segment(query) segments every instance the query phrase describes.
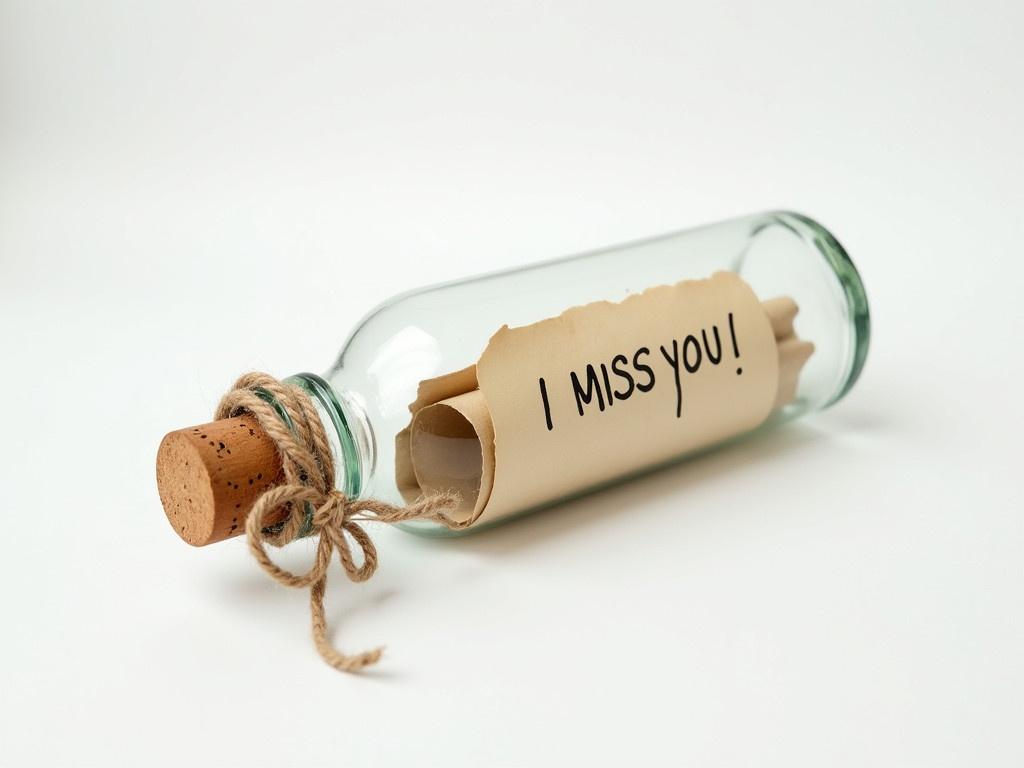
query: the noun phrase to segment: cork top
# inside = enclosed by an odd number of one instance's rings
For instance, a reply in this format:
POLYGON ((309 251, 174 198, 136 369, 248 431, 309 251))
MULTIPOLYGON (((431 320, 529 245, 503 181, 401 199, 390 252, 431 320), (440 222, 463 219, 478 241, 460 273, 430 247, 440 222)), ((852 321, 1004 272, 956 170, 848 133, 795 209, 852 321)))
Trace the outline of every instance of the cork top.
POLYGON ((248 512, 262 493, 283 480, 280 458, 272 441, 252 417, 243 415, 170 432, 163 439, 158 450, 156 466, 159 495, 169 522, 182 539, 195 546, 202 546, 242 534, 248 512))

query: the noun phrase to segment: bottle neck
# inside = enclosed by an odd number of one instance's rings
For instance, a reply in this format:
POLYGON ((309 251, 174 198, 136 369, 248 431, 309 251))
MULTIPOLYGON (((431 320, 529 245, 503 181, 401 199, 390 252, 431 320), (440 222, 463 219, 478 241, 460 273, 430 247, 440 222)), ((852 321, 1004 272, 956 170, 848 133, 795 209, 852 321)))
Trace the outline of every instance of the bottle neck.
POLYGON ((285 381, 300 387, 310 395, 323 424, 335 461, 335 487, 351 498, 358 498, 366 492, 375 467, 376 459, 376 448, 371 428, 364 411, 354 399, 344 392, 337 391, 321 377, 310 373, 299 373, 289 377, 285 381))

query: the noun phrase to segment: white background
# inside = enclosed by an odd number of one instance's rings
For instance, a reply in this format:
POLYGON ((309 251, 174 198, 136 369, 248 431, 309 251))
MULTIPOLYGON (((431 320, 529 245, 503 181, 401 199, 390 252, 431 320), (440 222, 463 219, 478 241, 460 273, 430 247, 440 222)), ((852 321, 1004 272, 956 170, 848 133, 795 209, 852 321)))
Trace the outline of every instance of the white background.
MULTIPOLYGON (((628 3, 56 3, 0 3, 0 278, 3 534, 0 639, 0 765, 557 765, 1021 765, 1024 761, 1024 500, 1021 488, 1024 114, 1024 12, 1019 1, 628 3), (841 405, 765 437, 475 537, 439 542, 376 529, 382 567, 365 586, 332 578, 327 612, 345 649, 388 645, 380 668, 355 678, 328 670, 310 646, 306 595, 271 584, 237 540, 197 551, 180 542, 163 519, 153 478, 155 448, 165 430, 204 421, 237 372, 326 370, 351 326, 374 304, 399 290, 778 206, 806 211, 836 232, 860 268, 871 300, 875 338, 862 381, 841 405)), ((296 567, 310 555, 305 542, 281 555, 296 567)))

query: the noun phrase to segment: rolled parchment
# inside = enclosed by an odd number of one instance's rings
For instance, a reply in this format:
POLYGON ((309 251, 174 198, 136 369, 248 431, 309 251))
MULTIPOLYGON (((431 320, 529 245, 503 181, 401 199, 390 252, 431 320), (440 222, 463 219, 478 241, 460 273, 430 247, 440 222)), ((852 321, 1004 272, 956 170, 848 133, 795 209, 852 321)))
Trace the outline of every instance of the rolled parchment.
POLYGON ((485 505, 493 483, 495 464, 493 423, 483 395, 478 388, 427 406, 416 413, 412 423, 410 449, 413 470, 418 488, 423 493, 455 491, 463 498, 463 504, 458 511, 460 521, 476 516, 485 505))
MULTIPOLYGON (((459 512, 463 520, 474 520, 483 514, 491 495, 496 473, 494 427, 486 398, 477 386, 475 368, 473 367, 425 383, 417 402, 412 407, 414 414, 409 428, 398 437, 399 483, 407 499, 412 500, 422 493, 455 490, 464 500, 459 512), (441 393, 460 389, 469 390, 431 402, 441 393)), ((797 338, 793 324, 799 308, 791 298, 781 297, 761 302, 760 306, 770 323, 778 358, 778 378, 772 410, 780 408, 794 399, 801 370, 814 351, 814 344, 797 338)))

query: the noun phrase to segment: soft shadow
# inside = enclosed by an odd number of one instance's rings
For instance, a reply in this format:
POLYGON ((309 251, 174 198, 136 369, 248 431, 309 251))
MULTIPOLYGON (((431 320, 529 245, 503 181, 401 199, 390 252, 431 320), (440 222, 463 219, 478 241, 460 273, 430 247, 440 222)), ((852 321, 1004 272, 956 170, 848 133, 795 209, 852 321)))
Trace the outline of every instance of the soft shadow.
POLYGON ((644 509, 644 524, 658 525, 646 513, 659 514, 650 502, 666 497, 680 496, 700 485, 723 482, 726 477, 738 483, 758 465, 779 460, 791 460, 793 454, 808 450, 816 443, 830 438, 828 434, 802 424, 786 424, 754 433, 741 440, 730 441, 692 457, 653 469, 623 481, 608 485, 561 503, 539 509, 501 523, 454 537, 418 537, 424 546, 442 549, 452 547, 493 555, 507 554, 525 547, 533 547, 540 542, 549 543, 560 536, 577 535, 583 526, 600 526, 616 515, 637 513, 644 509))
MULTIPOLYGON (((815 449, 815 445, 830 438, 829 434, 803 424, 788 424, 758 431, 681 461, 646 472, 626 481, 615 483, 565 502, 537 510, 507 522, 457 537, 439 538, 412 536, 419 546, 441 550, 454 547, 488 556, 504 556, 541 543, 549 545, 560 537, 579 535, 581 528, 615 524, 615 516, 632 515, 643 525, 658 526, 658 517, 676 513, 665 506, 650 503, 666 497, 681 497, 705 484, 729 482, 741 483, 775 461, 792 461, 794 454, 815 449)), ((226 577, 223 573, 208 587, 221 594, 226 605, 236 606, 248 616, 275 617, 278 607, 307 599, 305 590, 284 589, 256 568, 239 568, 226 577)), ((327 612, 332 634, 345 648, 345 626, 363 611, 372 611, 398 594, 397 589, 376 580, 375 588, 353 590, 339 569, 332 566, 327 593, 327 612)), ((315 543, 307 540, 273 552, 273 557, 281 566, 299 573, 308 568, 314 557, 315 543)), ((359 677, 384 683, 408 679, 408 672, 386 664, 360 672, 359 677)), ((242 542, 240 555, 249 558, 242 542)))
MULTIPOLYGON (((294 606, 296 601, 303 605, 308 604, 308 588, 289 589, 279 585, 258 569, 247 568, 234 573, 228 578, 219 578, 213 582, 213 589, 222 597, 224 604, 258 622, 280 615, 279 609, 287 605, 294 606)), ((325 598, 325 609, 329 630, 329 641, 338 649, 351 652, 369 649, 354 646, 346 637, 346 626, 363 612, 372 615, 382 605, 398 595, 397 589, 382 587, 355 590, 339 568, 332 568, 328 578, 328 586, 325 598)), ((408 672, 391 664, 379 664, 361 670, 355 677, 385 684, 408 679, 408 672)), ((295 626, 295 631, 308 646, 311 658, 316 658, 310 635, 308 614, 306 619, 295 626)), ((301 570, 300 560, 311 560, 311 553, 305 558, 300 555, 280 564, 301 570)), ((286 550, 281 550, 274 553, 281 556, 286 550)), ((385 661, 389 657, 385 646, 385 661)))

